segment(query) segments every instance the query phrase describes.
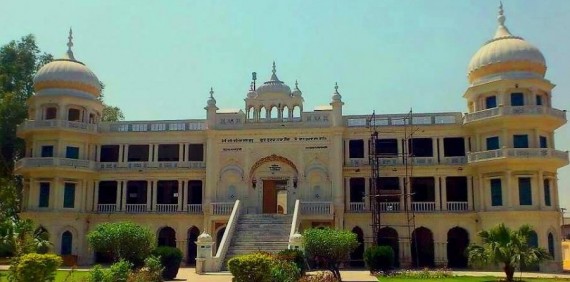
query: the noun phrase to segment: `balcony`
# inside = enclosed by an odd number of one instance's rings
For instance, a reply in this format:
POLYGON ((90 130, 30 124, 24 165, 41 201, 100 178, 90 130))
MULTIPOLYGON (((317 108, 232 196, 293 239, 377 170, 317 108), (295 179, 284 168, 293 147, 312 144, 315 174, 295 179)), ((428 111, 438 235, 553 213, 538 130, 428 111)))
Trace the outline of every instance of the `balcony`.
POLYGON ((128 213, 146 213, 147 211, 147 205, 145 204, 126 204, 125 207, 125 212, 128 213))
POLYGON ((188 204, 187 207, 187 212, 191 214, 202 214, 202 204, 188 204))
MULTIPOLYGON (((144 213, 159 213, 163 214, 168 213, 174 213, 183 212, 178 210, 178 204, 156 204, 153 212, 147 208, 147 204, 125 204, 125 211, 120 211, 117 204, 97 204, 96 209, 96 213, 131 213, 135 214, 144 213)), ((202 204, 187 204, 187 213, 192 214, 202 214, 202 204)))
POLYGON ((447 202, 447 210, 450 211, 468 211, 468 202, 466 201, 449 201, 451 202, 447 202))
POLYGON ((529 105, 527 106, 502 106, 471 113, 466 114, 464 117, 464 124, 491 118, 502 116, 521 116, 525 115, 529 116, 544 115, 548 116, 565 121, 566 121, 566 112, 564 111, 544 106, 529 105))
POLYGON ((155 209, 157 213, 176 213, 178 210, 178 205, 176 204, 156 204, 155 209))
POLYGON ((412 202, 411 205, 413 211, 416 212, 430 212, 435 211, 435 202, 412 202))
POLYGON ((348 207, 348 211, 346 212, 353 213, 358 213, 369 212, 366 210, 365 203, 363 202, 350 202, 348 207))
POLYGON ((113 213, 117 211, 117 205, 115 204, 98 204, 97 207, 97 212, 100 213, 113 213))
POLYGON ((379 203, 379 208, 381 212, 385 212, 389 213, 394 212, 399 212, 400 210, 400 202, 383 202, 379 203))
POLYGON ((52 130, 57 128, 62 129, 81 132, 90 133, 97 133, 98 128, 96 124, 72 121, 60 120, 27 120, 18 126, 16 131, 21 132, 38 129, 42 129, 52 130))
POLYGON ((34 168, 51 168, 55 167, 66 168, 77 170, 94 170, 97 168, 95 161, 64 158, 55 158, 51 157, 49 158, 24 158, 17 161, 15 165, 15 170, 34 168))
POLYGON ((234 204, 234 202, 220 202, 216 203, 212 203, 212 211, 214 215, 230 215, 232 211, 234 204))
POLYGON ((334 208, 332 202, 301 202, 301 208, 300 206, 301 214, 304 215, 332 215, 333 213, 334 208))
POLYGON ((561 151, 553 149, 545 148, 503 148, 503 149, 484 151, 476 152, 472 152, 468 154, 468 162, 471 163, 477 163, 477 162, 493 160, 509 158, 520 159, 539 159, 547 160, 552 159, 560 161, 564 164, 568 163, 568 151, 561 151))
POLYGON ((441 160, 441 164, 448 165, 462 165, 467 163, 467 157, 465 156, 455 156, 453 157, 442 157, 441 160))
POLYGON ((204 169, 206 166, 205 162, 195 161, 190 161, 186 162, 102 162, 98 163, 99 170, 126 170, 157 169, 204 169))

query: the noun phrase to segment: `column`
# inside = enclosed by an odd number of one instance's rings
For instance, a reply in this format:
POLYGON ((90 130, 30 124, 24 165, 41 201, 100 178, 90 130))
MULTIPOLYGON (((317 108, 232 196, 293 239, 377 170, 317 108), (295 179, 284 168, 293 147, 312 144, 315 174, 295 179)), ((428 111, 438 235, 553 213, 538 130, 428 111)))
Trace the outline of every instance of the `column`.
POLYGON ((115 181, 117 182, 116 197, 116 211, 120 211, 121 209, 121 198, 122 192, 121 194, 122 185, 122 181, 115 181))
POLYGON ((512 178, 511 170, 507 170, 505 173, 505 189, 507 189, 502 191, 506 191, 507 199, 507 205, 509 209, 512 209, 514 205, 514 189, 515 188, 511 187, 511 176, 512 178))
POLYGON ((98 211, 99 197, 99 185, 100 181, 98 180, 96 181, 94 181, 94 196, 92 212, 93 211, 95 212, 98 211))
POLYGON ((148 147, 148 162, 152 162, 153 160, 153 150, 154 144, 149 144, 148 147))
POLYGON ((122 201, 121 199, 122 205, 122 211, 126 211, 127 195, 127 181, 121 181, 122 193, 122 201))
POLYGON ((123 154, 124 150, 123 146, 124 147, 121 143, 119 146, 119 151, 118 162, 123 162, 124 160, 123 154))
POLYGON ((447 194, 446 181, 446 177, 444 176, 442 176, 440 181, 441 191, 441 206, 443 211, 447 211, 448 210, 447 205, 447 194))
POLYGON ((96 153, 95 160, 98 162, 100 162, 101 148, 101 146, 95 145, 96 149, 96 153))
POLYGON ((154 144, 153 147, 154 145, 153 157, 152 161, 155 162, 159 161, 158 160, 158 152, 159 144, 154 144))
POLYGON ((435 179, 434 183, 435 195, 435 210, 441 210, 441 201, 440 197, 441 193, 440 180, 441 176, 437 175, 433 178, 435 179))
POLYGON ((152 182, 151 180, 147 180, 147 186, 146 193, 147 191, 146 200, 146 211, 151 211, 151 206, 152 198, 151 200, 152 195, 151 191, 152 187, 152 182))
POLYGON ((182 210, 185 212, 189 211, 188 210, 188 204, 187 206, 188 200, 188 182, 187 180, 183 180, 182 187, 182 192, 181 190, 182 196, 182 210))
POLYGON ((436 163, 440 163, 439 159, 440 160, 445 157, 444 150, 444 138, 442 137, 434 139, 436 142, 435 147, 439 150, 434 151, 434 155, 436 159, 433 161, 436 163))
POLYGON ((53 184, 50 188, 50 193, 49 206, 53 209, 59 209, 62 207, 62 203, 60 197, 60 177, 55 177, 52 183, 53 184))
POLYGON ((184 152, 185 152, 183 158, 184 156, 184 161, 189 161, 188 157, 189 153, 189 149, 190 145, 191 144, 188 143, 184 144, 185 149, 184 152))
MULTIPOLYGON (((365 194, 364 199, 363 199, 365 203, 364 206, 365 210, 370 210, 370 202, 369 200, 371 195, 370 186, 371 181, 376 181, 374 180, 369 178, 365 178, 365 194)), ((373 199, 377 200, 376 199, 376 195, 372 195, 375 197, 373 199)), ((351 194, 346 194, 349 195, 351 194)), ((376 192, 378 192, 377 190, 376 192)))
POLYGON ((405 177, 400 176, 399 178, 400 196, 399 203, 400 207, 399 211, 404 211, 406 207, 405 204, 406 206, 405 198, 406 200, 407 196, 405 193, 407 193, 405 187, 405 177))
POLYGON ((557 174, 555 174, 551 181, 551 201, 553 206, 555 210, 559 210, 560 206, 559 205, 559 199, 558 195, 559 195, 558 185, 558 181, 557 174))
POLYGON ((155 211, 156 211, 157 197, 157 181, 153 181, 151 182, 152 190, 152 210, 155 211))
POLYGON ((28 197, 26 201, 25 200, 22 206, 27 208, 28 209, 32 209, 38 206, 34 203, 36 203, 39 198, 39 189, 38 185, 35 180, 35 179, 30 177, 28 183, 29 188, 28 191, 28 197))
MULTIPOLYGON (((538 173, 538 180, 537 178, 538 183, 537 188, 538 186, 538 191, 537 196, 538 194, 538 200, 536 201, 538 204, 539 210, 542 210, 545 204, 544 199, 544 172, 541 170, 539 170, 538 173)), ((534 192, 533 195, 535 194, 534 192)))
POLYGON ((179 162, 183 162, 184 160, 183 161, 184 156, 183 151, 184 153, 184 144, 182 143, 177 144, 179 145, 179 149, 178 160, 179 162))
POLYGON ((467 196, 468 206, 468 210, 472 211, 474 206, 473 191, 473 177, 471 176, 467 176, 467 196))
POLYGON ((129 144, 125 144, 127 145, 124 145, 124 153, 123 155, 125 156, 121 156, 123 162, 127 162, 128 160, 129 144))
POLYGON ((181 192, 183 188, 183 182, 182 180, 178 180, 177 198, 177 211, 182 211, 182 206, 181 208, 182 202, 182 197, 181 192))
POLYGON ((486 204, 487 199, 485 196, 485 187, 486 179, 484 179, 482 174, 478 174, 477 180, 477 184, 479 197, 479 210, 481 211, 485 211, 487 205, 486 204))

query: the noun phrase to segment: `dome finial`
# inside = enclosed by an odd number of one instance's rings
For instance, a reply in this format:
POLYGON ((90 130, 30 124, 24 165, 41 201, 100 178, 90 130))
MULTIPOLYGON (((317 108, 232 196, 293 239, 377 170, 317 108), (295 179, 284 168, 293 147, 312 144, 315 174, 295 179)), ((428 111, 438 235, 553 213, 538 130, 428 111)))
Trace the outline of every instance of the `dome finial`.
POLYGON ((279 81, 279 80, 276 74, 276 66, 275 61, 273 61, 272 68, 272 75, 270 81, 279 81))
POLYGON ((504 11, 502 1, 500 1, 499 10, 498 15, 499 13, 497 20, 498 18, 499 25, 503 26, 505 22, 506 18, 504 15, 504 11))
POLYGON ((209 94, 210 92, 210 98, 213 98, 214 90, 213 92, 213 87, 211 87, 209 94))
POLYGON ((276 66, 275 61, 273 61, 272 70, 272 74, 274 74, 275 76, 276 72, 276 66))
POLYGON ((299 89, 298 86, 298 82, 299 81, 295 80, 295 89, 299 90, 297 89, 299 89))
POLYGON ((338 84, 339 83, 335 82, 335 87, 334 85, 335 93, 335 94, 339 94, 338 91, 338 87, 339 89, 338 84))
POLYGON ((75 60, 72 49, 73 45, 73 34, 72 29, 70 26, 69 32, 68 41, 67 45, 68 49, 66 53, 67 53, 67 58, 71 60, 75 60))

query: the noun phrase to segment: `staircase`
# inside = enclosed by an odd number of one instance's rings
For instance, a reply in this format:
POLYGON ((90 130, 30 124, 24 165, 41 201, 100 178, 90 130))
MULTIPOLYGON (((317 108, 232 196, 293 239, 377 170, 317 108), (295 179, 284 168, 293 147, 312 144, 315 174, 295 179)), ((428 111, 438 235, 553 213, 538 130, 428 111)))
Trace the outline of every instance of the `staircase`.
POLYGON ((275 253, 285 249, 287 249, 292 221, 292 215, 272 214, 244 214, 239 217, 234 234, 223 264, 222 268, 227 270, 227 261, 233 257, 238 255, 247 254, 259 251, 275 253))

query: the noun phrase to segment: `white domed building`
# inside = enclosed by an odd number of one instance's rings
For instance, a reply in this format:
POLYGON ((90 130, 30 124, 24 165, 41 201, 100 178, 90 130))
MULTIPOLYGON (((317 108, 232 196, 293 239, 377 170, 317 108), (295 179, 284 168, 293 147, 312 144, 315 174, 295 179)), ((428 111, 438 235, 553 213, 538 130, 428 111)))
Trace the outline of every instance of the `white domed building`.
POLYGON ((467 69, 468 85, 464 95, 468 113, 459 112, 343 115, 342 109, 351 92, 336 85, 321 106, 312 111, 303 108, 304 98, 316 99, 316 93, 303 93, 296 81, 293 89, 278 77, 274 62, 269 80, 257 86, 255 79, 244 94, 244 107, 239 110, 220 109, 212 89, 205 96, 206 119, 100 122, 103 106, 99 100, 101 85, 96 75, 75 58, 71 50, 71 35, 67 55, 44 66, 34 77, 35 94, 29 101, 29 119, 18 128, 18 135, 26 141, 26 155, 16 163, 16 171, 24 180, 23 217, 32 218, 48 232, 56 253, 77 258, 80 265, 104 260, 104 255, 92 253, 85 239, 87 233, 102 222, 129 220, 147 226, 156 232, 158 244, 181 248, 187 264, 195 263, 197 241, 210 240, 214 242, 214 263, 205 264, 217 271, 230 256, 260 248, 270 252, 286 248, 290 238, 299 239, 295 232, 314 227, 330 227, 352 230, 363 244, 350 256, 354 265, 362 264, 363 249, 375 243, 392 245, 399 266, 431 266, 466 267, 465 247, 478 240, 477 233, 502 223, 514 228, 529 223, 533 228, 529 244, 545 248, 555 258, 536 267, 541 271, 561 271, 560 220, 557 170, 568 164, 568 153, 554 147, 555 130, 566 124, 566 113, 552 106, 553 84, 545 78, 547 67, 545 57, 534 45, 508 31, 501 7, 496 34, 473 55, 467 69))

